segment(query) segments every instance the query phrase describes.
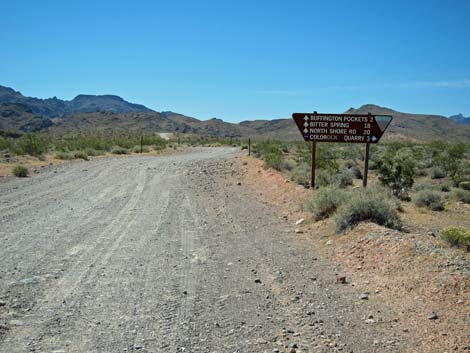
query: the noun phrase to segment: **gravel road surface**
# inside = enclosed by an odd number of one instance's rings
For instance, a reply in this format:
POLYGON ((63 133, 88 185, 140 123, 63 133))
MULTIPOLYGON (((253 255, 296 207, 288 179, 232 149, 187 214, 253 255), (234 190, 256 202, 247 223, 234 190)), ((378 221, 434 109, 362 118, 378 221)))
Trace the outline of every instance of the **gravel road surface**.
POLYGON ((363 300, 347 286, 336 284, 335 268, 320 256, 314 245, 293 232, 295 220, 286 220, 278 212, 260 201, 243 185, 238 151, 230 148, 198 148, 183 154, 155 157, 147 156, 104 159, 58 166, 31 178, 14 180, 0 185, 0 352, 357 352, 406 352, 405 343, 396 331, 392 314, 373 300, 363 300))

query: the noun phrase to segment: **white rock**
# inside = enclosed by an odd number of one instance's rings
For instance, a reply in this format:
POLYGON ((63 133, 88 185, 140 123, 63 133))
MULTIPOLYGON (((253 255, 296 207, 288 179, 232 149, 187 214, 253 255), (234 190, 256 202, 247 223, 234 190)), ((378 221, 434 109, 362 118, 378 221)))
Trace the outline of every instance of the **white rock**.
POLYGON ((302 218, 298 220, 298 222, 297 220, 295 224, 298 225, 302 224, 304 221, 304 219, 302 218))

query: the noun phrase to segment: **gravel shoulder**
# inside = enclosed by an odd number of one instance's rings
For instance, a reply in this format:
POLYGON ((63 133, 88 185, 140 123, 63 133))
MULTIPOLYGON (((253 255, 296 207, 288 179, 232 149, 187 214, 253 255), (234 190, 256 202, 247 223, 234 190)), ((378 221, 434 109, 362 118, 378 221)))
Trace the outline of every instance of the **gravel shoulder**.
POLYGON ((199 148, 171 156, 115 158, 58 166, 31 178, 14 180, 0 185, 0 352, 219 352, 412 352, 392 310, 380 301, 360 299, 360 293, 336 282, 337 268, 309 238, 292 232, 296 219, 285 217, 279 209, 261 200, 244 182, 245 173, 238 150, 228 148, 199 148))

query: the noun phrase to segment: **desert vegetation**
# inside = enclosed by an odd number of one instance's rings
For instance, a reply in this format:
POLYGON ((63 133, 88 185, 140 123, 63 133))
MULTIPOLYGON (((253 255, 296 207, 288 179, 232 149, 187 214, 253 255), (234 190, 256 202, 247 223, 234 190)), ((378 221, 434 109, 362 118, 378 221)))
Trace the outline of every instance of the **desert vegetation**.
MULTIPOLYGON (((445 212, 447 205, 456 202, 470 204, 470 144, 458 142, 454 143, 439 141, 429 143, 391 142, 372 145, 369 164, 369 181, 370 187, 365 190, 360 187, 363 176, 364 160, 364 145, 318 143, 316 157, 316 183, 317 189, 304 204, 304 209, 312 212, 315 221, 333 217, 338 233, 350 228, 364 220, 371 221, 398 230, 403 226, 400 217, 401 203, 404 202, 423 212, 445 212)), ((292 181, 308 188, 310 181, 311 145, 303 142, 282 142, 270 140, 255 143, 253 147, 254 155, 264 161, 265 168, 272 168, 282 172, 292 181)))
POLYGON ((29 171, 28 168, 22 165, 17 165, 13 170, 13 174, 17 177, 26 177, 29 175, 29 171))
POLYGON ((142 152, 157 151, 167 148, 168 142, 157 135, 88 135, 66 136, 53 136, 45 134, 31 133, 22 135, 8 135, 0 136, 0 153, 9 156, 27 156, 40 157, 47 154, 51 154, 56 158, 62 160, 82 159, 87 160, 91 157, 102 155, 107 153, 120 154, 126 154, 131 152, 140 153, 142 141, 142 152))

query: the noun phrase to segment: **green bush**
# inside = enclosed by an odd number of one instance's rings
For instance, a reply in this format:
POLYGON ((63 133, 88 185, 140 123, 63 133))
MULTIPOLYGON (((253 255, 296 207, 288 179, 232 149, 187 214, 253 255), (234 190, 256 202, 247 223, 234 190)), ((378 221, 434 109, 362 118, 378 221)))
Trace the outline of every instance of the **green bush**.
POLYGON ((340 188, 345 188, 349 186, 353 185, 353 178, 352 173, 347 170, 344 170, 344 171, 337 173, 336 174, 332 176, 332 184, 337 186, 340 188))
POLYGON ((132 151, 135 153, 141 153, 142 150, 142 152, 143 153, 148 153, 150 150, 148 146, 142 146, 142 149, 140 145, 137 145, 133 147, 132 151))
POLYGON ((16 152, 21 155, 26 155, 36 156, 41 155, 47 152, 47 144, 45 140, 36 136, 32 134, 27 134, 22 136, 19 140, 17 144, 16 152))
POLYGON ((333 177, 334 171, 329 169, 320 169, 316 171, 316 185, 323 187, 330 185, 333 183, 333 177))
POLYGON ((352 160, 347 160, 345 161, 343 166, 348 169, 350 169, 354 167, 357 167, 357 165, 356 161, 352 160))
POLYGON ((428 183, 417 183, 413 186, 412 190, 416 192, 417 192, 428 189, 432 189, 433 187, 433 185, 428 183))
POLYGON ((468 160, 461 160, 457 167, 455 172, 452 176, 452 180, 454 184, 454 186, 457 186, 461 184, 459 183, 466 182, 470 182, 470 161, 468 160))
POLYGON ((379 178, 380 182, 384 185, 390 187, 395 195, 396 195, 412 187, 414 180, 416 163, 414 159, 413 151, 406 147, 400 149, 395 153, 389 151, 383 155, 381 159, 377 161, 379 178))
POLYGON ((316 221, 330 217, 347 198, 347 193, 343 190, 339 189, 338 187, 328 186, 329 187, 322 188, 315 192, 314 196, 313 196, 305 202, 305 209, 314 213, 314 217, 316 221))
POLYGON ((128 154, 129 152, 126 148, 119 146, 113 146, 110 151, 112 154, 121 155, 128 154))
POLYGON ((342 232, 348 228, 352 228, 362 221, 369 221, 395 229, 401 229, 402 225, 397 212, 399 205, 398 201, 391 196, 384 188, 372 187, 371 188, 354 190, 344 203, 338 210, 335 219, 337 232, 342 232))
POLYGON ((444 192, 450 192, 451 190, 451 188, 449 184, 445 183, 446 184, 441 184, 440 187, 441 191, 444 192))
POLYGON ((55 155, 56 160, 57 159, 64 160, 71 160, 75 157, 74 156, 72 153, 60 151, 57 151, 55 155))
POLYGON ((13 170, 13 175, 15 175, 17 177, 27 177, 29 173, 29 171, 27 167, 22 165, 17 165, 13 170))
POLYGON ((75 153, 74 151, 73 158, 76 159, 82 159, 86 161, 90 160, 89 159, 87 154, 83 151, 76 151, 75 153))
POLYGON ((431 179, 440 179, 445 177, 446 176, 446 172, 440 167, 432 167, 430 171, 430 175, 431 179))
MULTIPOLYGON (((454 178, 462 167, 462 162, 463 164, 465 154, 469 148, 468 144, 458 142, 456 143, 441 143, 436 152, 434 159, 435 165, 440 166, 445 172, 448 175, 454 180, 454 178)), ((455 185, 459 185, 457 181, 455 185)), ((467 168, 470 167, 467 163, 467 168)))
POLYGON ((469 191, 470 189, 470 181, 464 181, 459 183, 459 188, 461 188, 461 189, 469 191))
POLYGON ((436 191, 427 189, 429 190, 423 190, 418 193, 415 198, 414 202, 416 206, 421 207, 425 207, 431 210, 436 211, 440 211, 444 210, 444 202, 442 198, 440 193, 436 191))
POLYGON ((311 176, 311 172, 310 165, 309 165, 305 163, 300 163, 302 164, 298 165, 293 169, 291 177, 293 181, 300 185, 308 186, 310 183, 311 176))
POLYGON ((103 153, 105 152, 101 150, 97 150, 92 148, 85 148, 84 151, 88 156, 97 156, 105 154, 103 153))
POLYGON ((351 173, 354 178, 359 179, 363 179, 363 174, 361 170, 358 166, 353 166, 350 170, 351 173))
POLYGON ((445 229, 440 233, 440 237, 444 240, 448 242, 452 246, 461 247, 465 247, 468 252, 470 252, 470 229, 451 227, 445 229))
POLYGON ((461 189, 457 188, 458 189, 453 189, 452 193, 452 197, 457 200, 467 204, 470 204, 470 191, 468 190, 461 189))
POLYGON ((376 161, 372 160, 369 161, 368 169, 371 170, 377 170, 378 168, 378 163, 376 161))
POLYGON ((262 157, 264 162, 264 166, 266 169, 271 168, 275 169, 280 171, 282 166, 282 158, 281 154, 273 153, 267 153, 262 157))
POLYGON ((428 175, 428 171, 425 169, 417 168, 415 172, 415 175, 418 176, 426 176, 428 175))

